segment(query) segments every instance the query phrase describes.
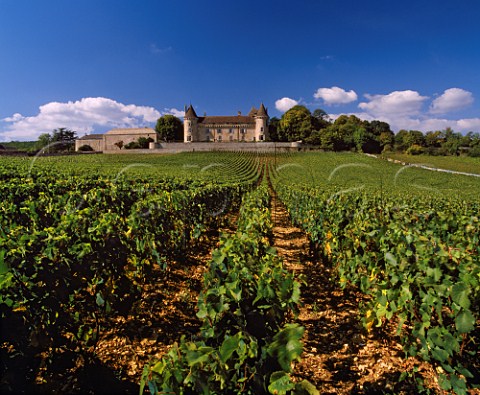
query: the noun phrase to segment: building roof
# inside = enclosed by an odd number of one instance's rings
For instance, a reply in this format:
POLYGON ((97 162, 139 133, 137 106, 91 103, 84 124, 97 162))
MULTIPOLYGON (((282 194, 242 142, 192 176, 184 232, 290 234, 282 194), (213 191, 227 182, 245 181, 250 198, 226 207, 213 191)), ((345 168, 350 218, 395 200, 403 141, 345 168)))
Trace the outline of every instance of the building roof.
POLYGON ((79 138, 79 140, 102 140, 104 136, 103 134, 89 134, 91 135, 86 135, 79 138))
POLYGON ((185 118, 198 118, 196 113, 191 104, 190 105, 186 111, 184 117, 185 118))
POLYGON ((252 124, 255 124, 255 119, 250 116, 246 116, 238 115, 236 116, 213 116, 199 117, 198 123, 201 124, 224 125, 252 124))
POLYGON ((267 111, 266 110, 262 102, 261 105, 259 109, 256 114, 256 116, 261 117, 259 116, 264 117, 268 117, 267 111))
POLYGON ((157 132, 154 129, 145 127, 143 128, 116 128, 109 131, 104 134, 111 135, 140 135, 148 133, 148 134, 157 132))
POLYGON ((258 110, 253 106, 252 107, 249 113, 248 112, 248 116, 253 117, 256 115, 258 110))
POLYGON ((268 117, 267 111, 262 103, 258 110, 253 106, 248 114, 249 115, 241 115, 241 114, 234 116, 208 116, 198 117, 194 110, 192 105, 189 106, 185 113, 185 119, 192 118, 197 118, 199 124, 207 125, 228 125, 251 124, 255 124, 255 117, 268 117))

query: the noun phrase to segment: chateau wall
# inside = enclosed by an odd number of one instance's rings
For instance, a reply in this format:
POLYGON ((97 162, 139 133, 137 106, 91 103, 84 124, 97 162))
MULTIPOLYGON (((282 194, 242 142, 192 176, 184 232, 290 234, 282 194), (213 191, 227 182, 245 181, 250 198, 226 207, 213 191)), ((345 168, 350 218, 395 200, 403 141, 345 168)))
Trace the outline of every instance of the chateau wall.
POLYGON ((239 142, 243 141, 248 142, 253 142, 255 137, 255 129, 246 127, 206 127, 199 124, 197 132, 195 135, 196 139, 195 138, 194 142, 205 142, 209 141, 214 142, 239 142), (206 139, 208 134, 209 139, 210 140, 206 139))
POLYGON ((114 150, 107 150, 103 152, 106 154, 130 154, 134 153, 149 154, 170 154, 184 152, 232 151, 255 152, 268 153, 309 150, 311 148, 296 142, 288 143, 260 142, 261 143, 238 142, 228 142, 224 143, 220 142, 213 143, 193 142, 191 143, 162 143, 150 144, 156 148, 150 149, 118 150, 118 148, 114 150))

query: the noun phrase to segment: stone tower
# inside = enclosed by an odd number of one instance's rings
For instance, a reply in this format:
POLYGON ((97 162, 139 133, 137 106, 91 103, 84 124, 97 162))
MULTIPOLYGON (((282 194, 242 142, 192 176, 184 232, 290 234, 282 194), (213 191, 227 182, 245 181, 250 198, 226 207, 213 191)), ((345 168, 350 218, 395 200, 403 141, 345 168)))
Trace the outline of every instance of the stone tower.
POLYGON ((185 110, 184 123, 184 142, 189 142, 196 141, 198 133, 198 117, 194 110, 192 104, 185 110))
POLYGON ((255 141, 265 141, 268 136, 268 121, 269 117, 266 109, 262 103, 255 115, 255 141))

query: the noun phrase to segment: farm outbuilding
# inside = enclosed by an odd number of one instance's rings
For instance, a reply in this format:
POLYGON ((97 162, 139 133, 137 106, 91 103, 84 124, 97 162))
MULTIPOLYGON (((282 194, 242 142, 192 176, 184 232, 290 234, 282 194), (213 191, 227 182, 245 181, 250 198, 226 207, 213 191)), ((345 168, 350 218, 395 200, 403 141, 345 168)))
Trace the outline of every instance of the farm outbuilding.
POLYGON ((158 135, 154 129, 145 127, 146 128, 116 128, 109 131, 104 134, 96 134, 86 135, 76 140, 75 145, 75 150, 79 151, 81 147, 86 145, 91 147, 95 151, 115 150, 119 150, 124 146, 130 143, 138 141, 139 138, 151 138, 154 142, 158 142, 158 135))

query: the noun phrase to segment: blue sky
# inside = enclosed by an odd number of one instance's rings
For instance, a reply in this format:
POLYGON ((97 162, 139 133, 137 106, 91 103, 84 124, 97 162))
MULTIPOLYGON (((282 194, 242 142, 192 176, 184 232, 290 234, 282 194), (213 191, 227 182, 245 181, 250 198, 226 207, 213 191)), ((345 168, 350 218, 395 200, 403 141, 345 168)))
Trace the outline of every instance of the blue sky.
POLYGON ((102 132, 114 127, 152 126, 160 115, 171 113, 181 116, 184 105, 192 102, 198 114, 225 115, 247 112, 262 101, 268 108, 270 116, 279 116, 291 106, 299 102, 311 109, 322 108, 334 117, 340 114, 355 114, 365 119, 379 119, 389 122, 393 129, 441 130, 449 126, 458 131, 480 131, 480 1, 474 0, 448 1, 444 0, 364 1, 343 0, 247 1, 77 0, 0 0, 0 141, 36 139, 38 135, 62 126, 74 129, 80 134, 102 132))

